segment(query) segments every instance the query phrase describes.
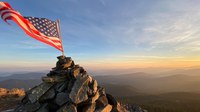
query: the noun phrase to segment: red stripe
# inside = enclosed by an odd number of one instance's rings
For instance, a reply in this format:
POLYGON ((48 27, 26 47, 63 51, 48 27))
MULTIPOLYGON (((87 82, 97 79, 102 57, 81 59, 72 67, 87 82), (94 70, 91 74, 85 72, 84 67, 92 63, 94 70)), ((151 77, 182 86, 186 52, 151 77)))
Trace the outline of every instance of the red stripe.
MULTIPOLYGON (((28 28, 28 30, 23 27, 17 20, 16 18, 12 16, 9 16, 3 19, 5 20, 3 21, 7 22, 7 20, 12 20, 18 24, 25 32, 28 35, 36 39, 37 40, 45 43, 52 46, 61 51, 63 51, 62 45, 60 40, 55 40, 51 39, 46 36, 40 35, 43 34, 36 29, 32 29, 29 25, 31 24, 32 25, 31 23, 19 14, 15 12, 5 12, 0 16, 2 17, 6 14, 14 14, 19 17, 19 18, 28 28), (55 43, 59 44, 58 43, 61 45, 55 45, 55 43), (50 41, 48 41, 44 39, 48 39, 50 41)), ((1 8, 0 11, 6 10, 10 10, 14 11, 16 10, 12 10, 11 6, 7 3, 5 3, 5 4, 7 7, 5 7, 1 8), (10 8, 6 8, 8 7, 9 7, 10 8)))
POLYGON ((35 35, 35 33, 31 32, 29 31, 31 30, 26 30, 17 20, 17 19, 11 16, 7 18, 7 19, 15 21, 25 32, 26 34, 36 39, 37 40, 45 43, 52 46, 61 51, 64 51, 58 46, 57 46, 54 44, 50 42, 43 39, 43 38, 47 38, 45 37, 41 38, 41 36, 39 35, 35 35))
MULTIPOLYGON (((31 23, 19 14, 15 12, 6 12, 2 14, 3 16, 2 17, 6 14, 8 13, 9 15, 9 13, 17 15, 20 19, 21 20, 26 24, 26 27, 27 25, 29 29, 31 29, 29 25, 27 24, 31 24, 31 23)), ((39 35, 39 31, 36 31, 32 29, 32 31, 35 31, 33 32, 39 35)), ((4 21, 8 20, 6 19, 5 17, 4 21)))
POLYGON ((9 18, 7 19, 12 19, 14 21, 24 30, 26 34, 34 38, 39 41, 43 42, 52 46, 61 51, 64 51, 59 47, 54 45, 54 44, 47 41, 45 41, 41 38, 39 37, 41 36, 34 35, 34 34, 27 30, 22 26, 21 25, 14 17, 9 18))
POLYGON ((10 8, 4 7, 0 9, 0 11, 5 10, 10 8))
POLYGON ((54 42, 61 43, 61 41, 59 40, 51 40, 54 42))
POLYGON ((3 2, 6 6, 12 9, 12 8, 9 3, 5 2, 3 2))
MULTIPOLYGON (((26 25, 29 29, 31 29, 31 31, 38 35, 40 35, 40 32, 39 31, 34 29, 30 28, 29 24, 31 24, 29 21, 17 13, 15 12, 6 12, 1 15, 4 15, 8 13, 11 13, 17 15, 26 25)), ((7 21, 7 18, 3 19, 6 21, 7 21)), ((33 25, 33 27, 34 27, 34 26, 33 25)))

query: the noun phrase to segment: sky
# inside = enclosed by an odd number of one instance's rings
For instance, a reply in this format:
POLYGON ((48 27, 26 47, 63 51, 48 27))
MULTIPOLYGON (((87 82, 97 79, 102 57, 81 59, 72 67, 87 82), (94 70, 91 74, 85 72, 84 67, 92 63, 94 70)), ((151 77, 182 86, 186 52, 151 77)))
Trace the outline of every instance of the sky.
MULTIPOLYGON (((200 65, 200 1, 198 0, 56 0, 3 0, 3 2, 8 2, 14 9, 19 11, 24 16, 31 16, 47 18, 53 20, 60 19, 60 24, 64 47, 65 55, 71 57, 78 64, 91 70, 106 69, 131 68, 147 68, 151 67, 166 68, 195 67, 200 65)), ((22 31, 14 22, 10 21, 11 25, 6 24, 3 20, 0 20, 0 71, 41 70, 48 70, 55 66, 57 56, 61 55, 61 52, 54 48, 31 38, 22 31)))

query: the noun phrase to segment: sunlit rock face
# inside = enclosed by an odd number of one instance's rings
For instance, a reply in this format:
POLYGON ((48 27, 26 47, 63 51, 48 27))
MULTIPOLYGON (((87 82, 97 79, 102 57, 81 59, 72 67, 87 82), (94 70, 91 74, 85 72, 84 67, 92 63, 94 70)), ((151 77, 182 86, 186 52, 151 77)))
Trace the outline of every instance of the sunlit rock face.
MULTIPOLYGON (((83 68, 78 65, 75 65, 73 60, 69 57, 58 56, 58 62, 56 63, 56 67, 51 70, 45 77, 41 77, 43 82, 39 85, 34 87, 28 91, 27 91, 25 96, 22 100, 20 105, 13 111, 15 112, 127 112, 127 110, 116 101, 115 98, 108 94, 106 94, 105 89, 99 86, 98 85, 97 81, 90 76, 83 68)), ((139 112, 143 112, 142 110, 140 111, 136 111, 139 112)))

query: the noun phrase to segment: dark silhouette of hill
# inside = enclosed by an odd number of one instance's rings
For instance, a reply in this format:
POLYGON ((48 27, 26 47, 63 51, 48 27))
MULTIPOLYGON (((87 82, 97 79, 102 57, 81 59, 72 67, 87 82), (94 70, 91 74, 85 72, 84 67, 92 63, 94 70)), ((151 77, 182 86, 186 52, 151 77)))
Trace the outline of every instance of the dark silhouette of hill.
POLYGON ((185 68, 179 69, 169 70, 163 73, 164 74, 186 74, 195 75, 199 75, 200 73, 200 67, 188 67, 190 68, 185 68))
POLYGON ((180 92, 178 91, 183 92, 200 92, 200 89, 198 85, 200 85, 200 76, 198 75, 189 75, 177 74, 175 75, 169 76, 157 78, 155 79, 149 81, 151 82, 149 82, 152 87, 152 88, 156 89, 157 88, 163 88, 162 92, 180 92))
POLYGON ((126 85, 130 85, 138 89, 143 93, 147 93, 154 94, 158 93, 175 92, 200 92, 200 89, 198 85, 200 85, 200 75, 196 75, 190 74, 191 75, 178 74, 167 76, 159 77, 154 75, 143 73, 139 72, 141 73, 135 73, 122 75, 112 76, 114 75, 106 76, 96 76, 95 78, 101 83, 119 84, 126 85))
POLYGON ((135 84, 139 81, 149 79, 155 78, 157 76, 154 76, 154 75, 141 72, 136 72, 138 73, 131 73, 127 74, 115 75, 99 76, 96 76, 93 78, 97 79, 100 83, 104 83, 117 84, 122 84, 133 85, 135 84))
POLYGON ((124 103, 133 104, 137 104, 142 106, 140 107, 147 109, 148 111, 149 112, 199 112, 200 108, 200 94, 198 93, 179 92, 178 92, 171 92, 173 93, 168 93, 152 95, 141 95, 129 97, 122 97, 118 99, 124 103))
POLYGON ((137 95, 142 94, 141 92, 140 94, 138 89, 134 87, 129 85, 125 85, 113 84, 104 84, 100 86, 104 87, 105 87, 105 88, 107 92, 107 93, 112 94, 117 97, 128 96, 133 96, 137 95))

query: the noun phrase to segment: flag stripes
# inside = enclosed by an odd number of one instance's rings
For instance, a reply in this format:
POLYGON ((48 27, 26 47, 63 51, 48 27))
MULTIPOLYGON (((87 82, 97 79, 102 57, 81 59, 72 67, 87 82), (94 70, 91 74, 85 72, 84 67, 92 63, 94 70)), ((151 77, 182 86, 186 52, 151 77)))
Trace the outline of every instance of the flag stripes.
MULTIPOLYGON (((27 19, 23 17, 20 13, 13 9, 12 8, 9 4, 4 2, 0 2, 0 11, 1 17, 5 22, 9 24, 7 21, 8 20, 12 20, 16 23, 23 29, 26 34, 36 39, 37 40, 52 46, 59 50, 63 52, 63 50, 62 43, 58 35, 59 35, 59 34, 55 36, 49 35, 51 36, 46 35, 39 30, 41 29, 37 29, 36 26, 35 26, 27 19)), ((55 31, 57 31, 57 29, 56 27, 55 31)), ((59 32, 55 32, 57 33, 59 32)))

